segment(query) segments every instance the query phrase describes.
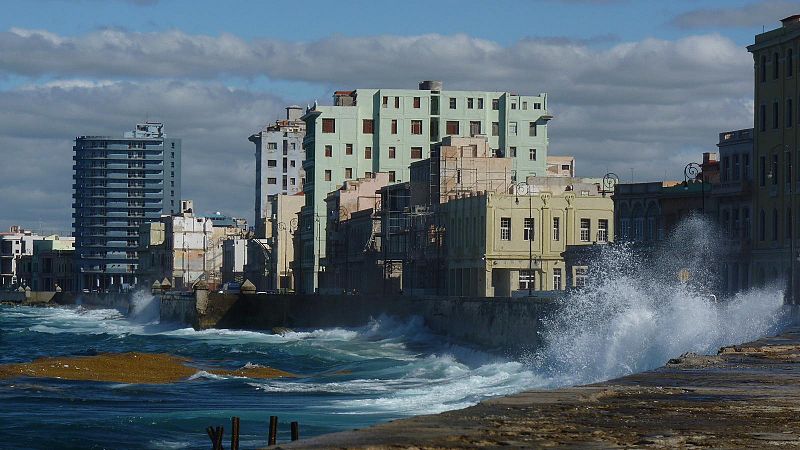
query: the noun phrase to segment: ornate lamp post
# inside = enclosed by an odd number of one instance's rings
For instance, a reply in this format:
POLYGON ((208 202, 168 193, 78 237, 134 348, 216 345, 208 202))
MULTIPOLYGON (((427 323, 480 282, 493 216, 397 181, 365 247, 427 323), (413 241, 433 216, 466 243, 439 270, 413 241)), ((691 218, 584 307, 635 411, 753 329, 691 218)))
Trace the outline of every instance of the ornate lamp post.
POLYGON ((605 174, 602 180, 601 193, 604 198, 607 193, 613 193, 616 185, 619 183, 619 178, 614 172, 610 172, 605 174))
MULTIPOLYGON (((685 186, 688 190, 689 182, 689 178, 696 180, 698 176, 702 174, 702 168, 699 164, 694 162, 690 162, 685 166, 684 173, 685 178, 684 183, 685 186)), ((701 186, 701 211, 704 215, 705 211, 705 182, 701 176, 700 180, 701 186)))

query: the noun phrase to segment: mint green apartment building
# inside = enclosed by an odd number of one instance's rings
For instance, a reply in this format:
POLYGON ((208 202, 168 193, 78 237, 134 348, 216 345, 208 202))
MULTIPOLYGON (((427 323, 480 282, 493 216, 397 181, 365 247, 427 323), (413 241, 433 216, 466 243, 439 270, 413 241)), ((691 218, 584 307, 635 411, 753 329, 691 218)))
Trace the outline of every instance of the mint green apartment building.
POLYGON ((324 270, 319 261, 325 257, 326 216, 325 196, 348 179, 371 177, 378 172, 388 172, 390 184, 409 181, 409 164, 429 157, 431 148, 447 136, 486 136, 496 156, 512 159, 512 179, 523 181, 529 176, 545 176, 548 147, 547 122, 553 117, 548 113, 547 94, 525 96, 510 92, 462 91, 445 91, 439 81, 420 82, 418 90, 386 89, 363 89, 335 92, 333 106, 314 105, 303 117, 307 127, 303 145, 306 155, 303 165, 306 175, 304 187, 305 205, 300 212, 299 255, 295 268, 299 292, 311 293, 317 290, 319 278, 324 270))

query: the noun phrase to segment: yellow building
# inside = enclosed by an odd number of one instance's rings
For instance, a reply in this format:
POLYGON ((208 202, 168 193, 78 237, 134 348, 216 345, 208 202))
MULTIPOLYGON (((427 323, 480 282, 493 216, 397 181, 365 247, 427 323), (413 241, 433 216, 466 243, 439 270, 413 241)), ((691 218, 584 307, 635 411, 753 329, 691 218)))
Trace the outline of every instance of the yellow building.
POLYGON ((752 280, 757 284, 788 278, 793 259, 791 255, 797 253, 797 244, 791 239, 799 233, 792 212, 797 210, 798 202, 796 192, 800 173, 793 169, 792 162, 800 160, 798 149, 798 132, 800 115, 797 110, 800 99, 800 77, 797 54, 800 49, 800 14, 782 19, 782 27, 755 36, 755 43, 747 47, 754 57, 754 104, 755 108, 754 133, 755 160, 754 165, 753 217, 752 280))
POLYGON ((610 197, 603 197, 599 190, 599 184, 576 178, 541 178, 531 177, 526 184, 517 185, 512 193, 490 193, 471 194, 450 200, 442 206, 447 228, 446 240, 447 295, 506 297, 526 294, 530 291, 557 291, 565 289, 567 276, 562 254, 568 245, 585 245, 606 242, 613 236, 613 203, 610 197))

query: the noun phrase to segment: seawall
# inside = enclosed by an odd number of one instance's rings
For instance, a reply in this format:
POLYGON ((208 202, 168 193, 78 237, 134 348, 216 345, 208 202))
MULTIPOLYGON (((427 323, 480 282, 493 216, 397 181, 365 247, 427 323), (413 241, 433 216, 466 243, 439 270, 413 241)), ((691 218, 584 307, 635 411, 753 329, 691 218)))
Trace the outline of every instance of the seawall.
POLYGON ((0 303, 4 303, 27 306, 47 306, 70 305, 82 305, 88 308, 99 308, 116 309, 125 314, 129 312, 131 298, 131 294, 127 293, 80 293, 45 291, 26 291, 24 292, 15 291, 11 292, 0 292, 0 303))
POLYGON ((520 353, 536 348, 539 344, 540 321, 555 307, 553 300, 534 298, 511 299, 456 297, 362 296, 342 295, 268 295, 222 294, 197 291, 197 299, 176 293, 166 293, 160 296, 161 321, 184 322, 198 329, 219 328, 270 330, 276 328, 318 328, 362 326, 384 314, 401 318, 420 316, 431 330, 453 342, 477 345, 483 348, 513 354, 520 353))

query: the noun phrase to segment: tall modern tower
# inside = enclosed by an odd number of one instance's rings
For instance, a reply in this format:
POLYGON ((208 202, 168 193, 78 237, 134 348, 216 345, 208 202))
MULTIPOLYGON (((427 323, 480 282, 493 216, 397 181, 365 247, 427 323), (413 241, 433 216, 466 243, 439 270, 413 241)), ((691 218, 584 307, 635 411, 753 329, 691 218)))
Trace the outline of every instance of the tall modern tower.
POLYGON ((137 283, 135 276, 137 264, 138 230, 141 223, 156 220, 163 214, 171 214, 180 210, 181 186, 180 166, 181 156, 181 139, 167 139, 161 123, 147 122, 137 125, 134 131, 124 133, 123 137, 97 136, 81 136, 76 138, 74 149, 74 198, 73 209, 77 283, 78 289, 101 290, 117 290, 137 283))

